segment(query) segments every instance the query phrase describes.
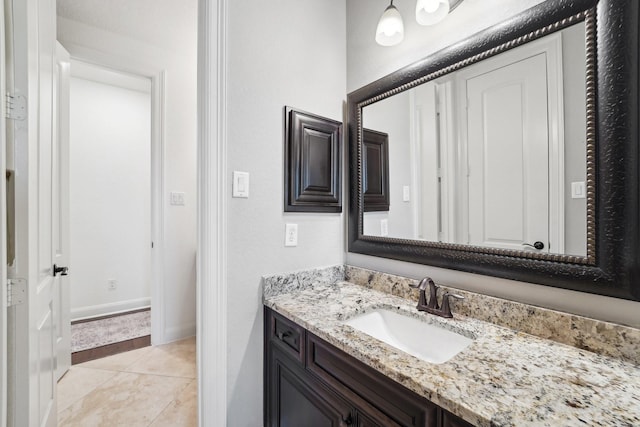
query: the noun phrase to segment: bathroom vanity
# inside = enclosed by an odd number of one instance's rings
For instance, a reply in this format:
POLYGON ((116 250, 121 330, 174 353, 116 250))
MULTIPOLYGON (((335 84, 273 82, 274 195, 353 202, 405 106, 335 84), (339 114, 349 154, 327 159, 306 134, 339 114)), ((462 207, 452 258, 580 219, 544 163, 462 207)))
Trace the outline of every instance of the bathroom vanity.
MULTIPOLYGON (((640 425, 640 364, 637 359, 640 346, 640 330, 532 307, 462 291, 466 300, 455 302, 453 319, 445 319, 416 311, 417 292, 408 286, 413 280, 351 267, 339 267, 264 277, 265 332, 265 426, 546 426, 631 426, 640 425), (472 339, 471 344, 443 363, 427 362, 348 325, 349 319, 383 308, 423 323, 457 333, 472 339), (472 312, 484 317, 478 306, 487 306, 487 313, 500 313, 504 327, 488 317, 483 320, 459 314, 472 312), (570 334, 575 334, 575 343, 589 344, 590 351, 557 341, 571 342, 570 334), (549 340, 534 335, 547 333, 549 340), (570 320, 565 331, 564 317, 570 320)), ((414 340, 431 340, 426 333, 414 340)), ((442 342, 434 339, 432 345, 437 348, 442 342)))
POLYGON ((265 425, 272 426, 288 425, 309 426, 394 426, 463 427, 471 425, 408 389, 390 380, 382 374, 270 309, 265 307, 265 425))

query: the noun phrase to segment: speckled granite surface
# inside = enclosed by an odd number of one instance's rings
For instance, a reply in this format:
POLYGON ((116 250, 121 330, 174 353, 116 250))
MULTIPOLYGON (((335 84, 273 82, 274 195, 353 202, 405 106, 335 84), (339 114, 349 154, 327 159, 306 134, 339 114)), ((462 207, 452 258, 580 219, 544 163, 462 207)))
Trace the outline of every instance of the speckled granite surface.
POLYGON ((617 358, 611 358, 457 314, 453 320, 416 312, 414 298, 409 299, 342 281, 323 282, 320 278, 324 273, 333 280, 338 270, 322 269, 309 273, 295 273, 300 277, 307 277, 306 285, 280 286, 279 283, 295 283, 294 279, 284 275, 265 277, 264 304, 410 389, 477 426, 640 426, 640 367, 617 358), (382 306, 476 338, 468 348, 444 364, 431 364, 416 358, 343 324, 342 320, 382 306))
POLYGON ((311 284, 318 283, 332 284, 345 279, 345 267, 341 265, 336 266, 332 266, 273 275, 263 276, 263 296, 268 297, 273 295, 305 288, 311 284))
MULTIPOLYGON (((440 295, 448 290, 466 297, 463 301, 451 300, 451 306, 453 312, 498 325, 600 354, 618 358, 640 365, 640 330, 625 326, 497 298, 444 286, 441 286, 440 295)), ((417 290, 409 287, 409 283, 416 283, 416 280, 346 265, 345 270, 345 279, 349 282, 416 301, 419 295, 417 290)))

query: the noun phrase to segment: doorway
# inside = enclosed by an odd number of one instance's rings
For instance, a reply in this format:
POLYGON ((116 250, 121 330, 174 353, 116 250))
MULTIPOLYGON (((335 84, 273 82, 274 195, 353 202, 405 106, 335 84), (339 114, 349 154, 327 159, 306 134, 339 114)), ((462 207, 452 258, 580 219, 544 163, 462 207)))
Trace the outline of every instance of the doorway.
POLYGON ((74 59, 71 63, 70 94, 70 139, 69 160, 70 237, 72 273, 70 277, 71 347, 73 364, 149 345, 151 341, 151 296, 152 218, 151 139, 152 105, 151 96, 152 82, 150 78, 117 71, 74 59))
MULTIPOLYGON (((166 294, 150 295, 154 306, 153 337, 156 345, 195 335, 196 325, 195 295, 196 213, 196 11, 195 2, 177 4, 173 1, 136 3, 138 10, 117 11, 100 1, 90 2, 58 1, 58 37, 74 58, 151 78, 153 107, 152 139, 159 141, 160 151, 152 153, 154 167, 150 171, 160 188, 154 188, 152 212, 159 212, 152 224, 153 247, 152 279, 166 294), (171 193, 164 194, 165 187, 172 190, 184 204, 170 204, 171 193), (158 44, 165 41, 186 47, 182 49, 158 44), (83 21, 84 12, 93 14, 93 20, 83 21), (133 34, 138 30, 153 33, 145 35, 133 34), (162 24, 159 15, 172 19, 162 24), (164 38, 157 42, 148 40, 156 36, 164 38), (155 315, 167 313, 156 323, 155 315), (168 83, 165 77, 168 73, 173 79, 168 83), (165 104, 165 95, 173 102, 165 104), (127 22, 116 24, 118 18, 127 22), (69 10, 76 6, 84 10, 69 10), (149 19, 151 9, 155 14, 149 19)), ((16 146, 26 149, 40 144, 41 150, 16 156, 22 163, 16 164, 23 203, 29 195, 28 215, 22 215, 24 226, 17 227, 16 241, 21 244, 16 252, 21 270, 16 273, 30 283, 41 277, 50 281, 56 269, 43 254, 49 250, 49 242, 26 238, 26 232, 44 238, 44 225, 56 223, 43 215, 37 216, 38 205, 46 208, 54 196, 48 193, 51 181, 48 170, 38 171, 38 166, 47 165, 52 158, 50 144, 55 134, 50 118, 54 113, 52 76, 56 35, 56 1, 9 1, 8 13, 15 28, 7 29, 7 33, 16 34, 14 45, 16 78, 11 91, 33 95, 25 106, 29 119, 13 123, 22 139, 16 146), (31 189, 36 181, 43 190, 31 189), (41 261, 39 266, 33 260, 41 261)), ((9 389, 5 395, 10 397, 10 416, 18 425, 47 424, 55 407, 55 385, 50 374, 56 359, 52 347, 49 353, 38 352, 37 343, 54 343, 50 313, 38 316, 30 311, 34 297, 29 293, 29 301, 17 303, 10 320, 9 389), (39 381, 29 379, 29 375, 39 375, 39 381)), ((36 307, 50 308, 54 303, 44 302, 36 307)), ((14 280, 19 286, 24 279, 14 280)))

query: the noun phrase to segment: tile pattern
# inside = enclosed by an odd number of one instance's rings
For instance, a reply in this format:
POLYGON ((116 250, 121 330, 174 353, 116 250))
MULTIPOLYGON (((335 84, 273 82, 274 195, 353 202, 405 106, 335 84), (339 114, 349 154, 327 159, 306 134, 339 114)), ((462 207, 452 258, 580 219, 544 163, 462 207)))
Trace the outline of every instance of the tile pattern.
POLYGON ((607 357, 461 315, 451 320, 416 312, 414 298, 407 299, 347 282, 316 283, 264 297, 264 304, 401 384, 477 426, 633 426, 640 425, 640 367, 619 359, 607 357), (474 343, 443 365, 427 363, 343 324, 341 320, 380 307, 386 308, 475 337, 474 343))
POLYGON ((195 427, 197 423, 197 387, 195 357, 195 339, 191 338, 166 345, 144 348, 73 366, 58 384, 58 425, 71 427, 134 426, 146 427, 153 426, 195 427))
POLYGON ((150 317, 150 310, 141 312, 133 313, 102 319, 73 324, 71 327, 71 340, 72 352, 77 352, 131 339, 149 335, 151 330, 150 317))
MULTIPOLYGON (((640 329, 629 327, 511 301, 449 287, 441 286, 440 296, 447 290, 465 297, 463 301, 451 300, 451 306, 453 312, 561 343, 607 356, 620 358, 640 366, 640 329)), ((348 265, 345 269, 346 280, 365 287, 416 301, 418 301, 419 290, 408 287, 412 283, 417 283, 417 280, 364 269, 348 265)))

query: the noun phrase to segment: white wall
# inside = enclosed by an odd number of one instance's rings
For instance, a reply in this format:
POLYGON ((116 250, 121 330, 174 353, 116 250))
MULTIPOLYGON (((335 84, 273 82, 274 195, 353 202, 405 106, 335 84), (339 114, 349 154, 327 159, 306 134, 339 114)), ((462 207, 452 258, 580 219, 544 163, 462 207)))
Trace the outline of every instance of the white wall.
MULTIPOLYGON (((163 341, 175 340, 195 333, 196 314, 195 301, 196 199, 196 77, 197 55, 197 4, 195 0, 181 0, 178 4, 174 0, 142 2, 107 2, 83 0, 79 2, 61 1, 58 9, 74 19, 58 16, 58 39, 73 57, 127 71, 149 75, 165 70, 165 116, 162 125, 164 132, 164 203, 161 208, 164 219, 163 231, 165 242, 161 274, 165 291, 162 306, 154 305, 152 310, 164 310, 163 341), (169 191, 186 192, 186 206, 170 206, 169 191), (72 13, 76 6, 85 8, 85 13, 94 13, 90 25, 78 21, 86 16, 72 13), (61 7, 63 3, 70 4, 68 10, 61 7), (116 4, 127 9, 117 9, 116 4)), ((161 343, 155 336, 154 343, 161 343)))
MULTIPOLYGON (((347 0, 347 87, 350 92, 404 66, 423 58, 447 46, 462 40, 479 31, 515 15, 540 2, 536 0, 511 1, 507 0, 465 0, 444 22, 432 27, 419 27, 413 18, 414 2, 398 2, 397 6, 404 18, 405 28, 405 39, 400 45, 392 47, 381 47, 376 44, 373 37, 377 20, 388 3, 383 0, 347 0)), ((434 280, 451 286, 550 308, 640 327, 640 303, 514 281, 507 280, 356 254, 348 253, 345 260, 349 264, 416 278, 429 274, 434 280)))
POLYGON ((571 182, 586 182, 586 112, 584 108, 586 104, 586 75, 584 67, 586 60, 585 39, 584 41, 585 28, 584 23, 580 23, 563 30, 562 44, 563 60, 564 120, 565 138, 565 239, 565 253, 584 256, 586 252, 586 199, 575 199, 571 197, 571 182))
POLYGON ((250 199, 228 199, 228 404, 229 426, 262 426, 263 310, 261 300, 260 278, 263 274, 344 263, 344 222, 342 214, 313 213, 283 214, 283 106, 289 106, 341 121, 346 91, 345 0, 278 0, 265 5, 261 0, 234 0, 228 2, 228 55, 227 86, 228 170, 229 182, 233 169, 251 173, 250 199), (298 247, 284 247, 284 223, 297 223, 299 235, 298 247))
POLYGON ((150 302, 150 194, 150 151, 151 109, 150 80, 146 80, 147 90, 143 92, 72 76, 70 86, 70 211, 71 232, 70 249, 72 270, 70 275, 71 319, 107 314, 117 311, 148 306, 150 302), (117 280, 117 289, 108 290, 107 280, 117 280))
POLYGON ((363 110, 363 127, 370 129, 387 133, 389 138, 389 191, 390 201, 389 212, 364 212, 363 232, 367 235, 381 236, 380 220, 388 219, 388 237, 409 239, 414 237, 414 219, 412 202, 403 202, 403 186, 412 186, 411 149, 410 120, 411 112, 409 91, 405 91, 394 96, 367 106, 363 110))

